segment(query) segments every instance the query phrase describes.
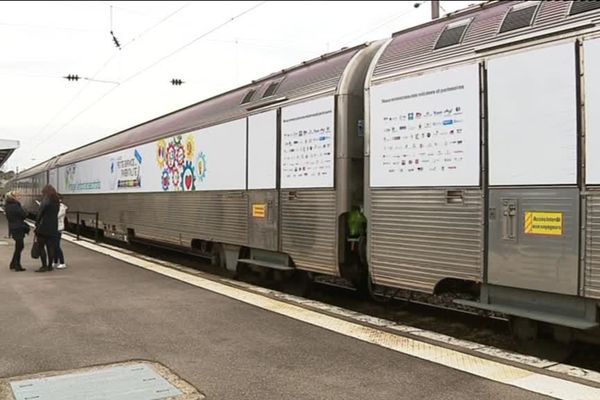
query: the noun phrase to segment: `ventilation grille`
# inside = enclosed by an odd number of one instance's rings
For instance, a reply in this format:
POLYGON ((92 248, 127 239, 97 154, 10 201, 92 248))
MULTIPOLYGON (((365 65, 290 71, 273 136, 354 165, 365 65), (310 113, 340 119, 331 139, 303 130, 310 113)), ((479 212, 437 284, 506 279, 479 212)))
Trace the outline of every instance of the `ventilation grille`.
POLYGON ((461 42, 465 32, 471 20, 460 21, 446 26, 444 30, 440 36, 434 48, 435 49, 439 49, 458 44, 461 42))
POLYGON ((244 97, 241 103, 239 104, 245 104, 251 101, 256 91, 256 89, 250 89, 244 97))
POLYGON ((274 95, 281 82, 281 80, 273 82, 272 81, 265 91, 262 97, 263 98, 265 98, 274 95))
POLYGON ((574 15, 598 9, 600 9, 600 1, 594 0, 577 0, 573 1, 569 15, 574 15))
POLYGON ((537 9, 538 4, 534 3, 522 3, 524 4, 512 7, 504 19, 500 29, 499 33, 502 33, 526 27, 530 26, 533 20, 533 17, 537 9))

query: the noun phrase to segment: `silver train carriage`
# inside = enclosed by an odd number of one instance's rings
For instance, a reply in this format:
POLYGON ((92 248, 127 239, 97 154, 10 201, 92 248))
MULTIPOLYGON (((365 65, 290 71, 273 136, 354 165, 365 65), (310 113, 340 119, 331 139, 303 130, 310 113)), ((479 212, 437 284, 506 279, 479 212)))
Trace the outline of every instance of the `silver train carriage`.
POLYGON ((240 263, 287 271, 300 270, 335 276, 356 274, 356 266, 347 262, 346 218, 351 208, 362 205, 363 129, 364 82, 368 68, 380 42, 337 51, 255 81, 248 85, 134 127, 61 155, 20 174, 13 185, 24 194, 26 208, 32 212, 38 211, 34 201, 39 199, 42 186, 48 182, 58 188, 71 212, 81 211, 82 223, 89 226, 99 225, 105 236, 125 240, 143 240, 191 249, 234 273, 240 263))
POLYGON ((572 2, 502 1, 475 6, 446 18, 395 34, 379 51, 367 76, 366 103, 365 203, 368 222, 368 259, 370 276, 374 285, 430 293, 479 287, 479 299, 456 300, 460 304, 513 316, 515 333, 530 338, 537 334, 540 326, 552 330, 557 338, 568 340, 575 330, 587 331, 598 339, 598 307, 600 303, 600 163, 600 113, 593 111, 600 107, 600 2, 572 2))

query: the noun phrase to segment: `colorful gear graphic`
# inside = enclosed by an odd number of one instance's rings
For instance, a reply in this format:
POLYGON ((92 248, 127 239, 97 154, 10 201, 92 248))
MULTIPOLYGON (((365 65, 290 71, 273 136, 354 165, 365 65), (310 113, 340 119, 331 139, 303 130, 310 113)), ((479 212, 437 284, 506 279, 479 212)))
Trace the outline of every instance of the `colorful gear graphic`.
POLYGON ((181 187, 183 191, 191 191, 195 190, 195 180, 194 167, 190 161, 187 161, 183 169, 181 176, 181 187))
POLYGON ((200 152, 197 158, 196 164, 197 166, 197 171, 196 175, 197 179, 201 182, 203 182, 206 177, 206 168, 207 160, 206 155, 202 152, 200 152))
POLYGON ((195 148, 195 143, 194 136, 190 134, 190 135, 187 136, 185 146, 186 157, 190 160, 192 160, 195 148))
POLYGON ((163 191, 167 191, 169 190, 170 182, 170 177, 168 169, 164 169, 162 173, 161 180, 162 187, 163 191))
POLYGON ((175 166, 171 171, 171 180, 173 187, 174 190, 179 190, 180 188, 181 175, 177 166, 175 166))
POLYGON ((185 149, 183 145, 179 145, 176 149, 176 160, 177 166, 181 167, 184 165, 185 161, 185 149))
POLYGON ((163 138, 157 142, 157 154, 156 152, 157 158, 157 162, 160 168, 164 168, 165 164, 166 152, 166 142, 163 138))
POLYGON ((166 152, 166 162, 167 168, 171 171, 173 171, 176 165, 176 149, 175 145, 171 143, 171 144, 168 145, 166 152))

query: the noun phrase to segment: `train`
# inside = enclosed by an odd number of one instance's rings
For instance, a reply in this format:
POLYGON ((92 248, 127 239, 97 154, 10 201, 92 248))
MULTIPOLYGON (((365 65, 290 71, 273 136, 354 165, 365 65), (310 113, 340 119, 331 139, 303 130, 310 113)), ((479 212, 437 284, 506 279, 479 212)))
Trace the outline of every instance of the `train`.
POLYGON ((600 340, 600 111, 600 61, 600 1, 488 1, 396 33, 388 38, 332 52, 67 152, 19 173, 8 187, 21 192, 25 208, 35 214, 43 185, 55 185, 72 211, 82 213, 76 224, 100 226, 103 236, 125 241, 139 240, 186 249, 207 258, 233 275, 241 266, 341 281, 379 296, 392 296, 399 291, 422 294, 471 293, 453 300, 461 306, 509 316, 518 336, 531 339, 549 331, 557 340, 570 341, 579 334, 600 340))

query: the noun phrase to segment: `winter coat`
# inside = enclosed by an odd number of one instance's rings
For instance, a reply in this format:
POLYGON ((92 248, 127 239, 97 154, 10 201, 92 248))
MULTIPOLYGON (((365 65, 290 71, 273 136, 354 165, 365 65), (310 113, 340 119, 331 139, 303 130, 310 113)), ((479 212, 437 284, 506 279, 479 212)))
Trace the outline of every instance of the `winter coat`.
POLYGON ((57 218, 58 218, 58 231, 62 232, 64 229, 65 222, 66 212, 68 208, 64 203, 60 203, 59 210, 57 218))
POLYGON ((36 220, 36 228, 35 232, 40 235, 48 237, 52 237, 57 236, 58 232, 58 219, 59 203, 50 201, 48 198, 44 198, 41 203, 38 212, 36 220))
POLYGON ((5 205, 5 211, 9 226, 9 232, 11 236, 13 236, 18 233, 23 233, 27 230, 25 220, 27 214, 18 201, 11 199, 7 199, 5 205))

